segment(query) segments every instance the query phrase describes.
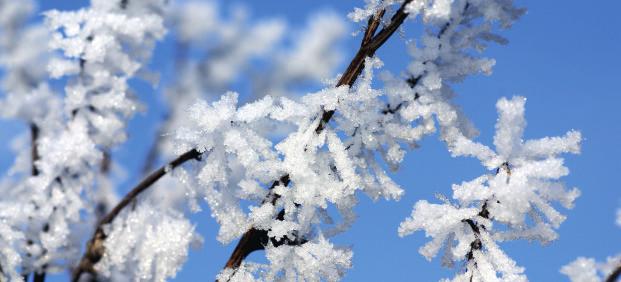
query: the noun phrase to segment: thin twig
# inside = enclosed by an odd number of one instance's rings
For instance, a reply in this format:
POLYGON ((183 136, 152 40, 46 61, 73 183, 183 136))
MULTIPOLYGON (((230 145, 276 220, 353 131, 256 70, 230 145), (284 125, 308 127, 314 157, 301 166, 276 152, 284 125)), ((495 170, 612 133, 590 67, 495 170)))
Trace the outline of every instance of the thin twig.
MULTIPOLYGON (((362 40, 360 48, 343 74, 336 85, 336 87, 347 85, 351 87, 357 79, 364 68, 364 64, 367 57, 372 57, 375 53, 399 27, 407 17, 406 6, 413 0, 406 0, 392 17, 389 24, 376 34, 376 32, 381 23, 385 10, 378 11, 374 16, 370 18, 362 40)), ((267 232, 259 232, 256 228, 251 228, 242 237, 224 267, 237 269, 248 255, 254 251, 264 249, 265 244, 259 244, 262 242, 267 242, 267 232)), ((335 113, 335 110, 324 111, 321 114, 321 119, 315 131, 318 134, 322 132, 335 113)), ((278 197, 272 193, 274 187, 281 185, 287 186, 289 182, 289 175, 285 175, 278 180, 274 182, 270 188, 270 192, 265 199, 271 199, 273 204, 278 197)), ((292 240, 298 242, 301 240, 292 240)))
POLYGON ((153 172, 144 179, 129 192, 110 212, 100 219, 96 227, 92 238, 88 241, 86 249, 78 265, 73 272, 72 281, 77 282, 84 272, 95 273, 94 264, 100 260, 104 253, 103 241, 107 238, 103 231, 103 226, 112 222, 119 214, 122 210, 136 200, 139 195, 151 187, 158 180, 169 171, 192 159, 199 159, 203 153, 200 152, 195 149, 192 149, 176 158, 172 161, 153 172))
MULTIPOLYGON (((40 158, 37 145, 40 133, 39 127, 33 122, 30 123, 31 143, 31 175, 36 177, 40 173, 37 167, 36 163, 40 158)), ((33 282, 45 282, 45 271, 39 273, 35 271, 33 279, 33 282)), ((29 273, 25 273, 27 274, 23 274, 24 281, 28 280, 29 273)), ((33 241, 29 239, 27 242, 28 245, 32 245, 33 241)))
MULTIPOLYGON (((462 221, 467 223, 474 233, 475 235, 475 240, 471 242, 469 251, 466 256, 467 260, 472 260, 474 257, 474 251, 480 250, 482 247, 482 243, 479 237, 480 237, 481 228, 485 230, 484 226, 480 225, 471 219, 466 219, 462 221)), ((481 210, 477 215, 483 218, 489 219, 489 213, 487 201, 482 205, 481 210)))
POLYGON ((39 138, 40 131, 37 125, 33 123, 30 124, 31 138, 31 176, 35 176, 39 175, 39 171, 36 165, 36 163, 40 158, 40 157, 37 146, 37 142, 39 138))

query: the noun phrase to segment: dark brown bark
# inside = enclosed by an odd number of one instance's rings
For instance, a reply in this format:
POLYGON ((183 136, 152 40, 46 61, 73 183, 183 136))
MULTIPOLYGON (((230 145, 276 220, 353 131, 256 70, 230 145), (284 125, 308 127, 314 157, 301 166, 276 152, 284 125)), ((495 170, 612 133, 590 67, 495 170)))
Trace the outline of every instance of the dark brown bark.
MULTIPOLYGON (((225 268, 235 268, 239 267, 242 261, 251 253, 257 250, 262 250, 267 243, 268 239, 267 231, 252 228, 243 235, 230 257, 226 263, 225 268)), ((285 176, 271 185, 270 191, 275 187, 281 185, 287 186, 289 183, 289 176, 285 174, 285 176)), ((263 203, 270 202, 274 204, 279 197, 277 194, 272 194, 264 200, 263 203)), ((279 213, 277 218, 282 219, 284 218, 284 210, 279 213)))

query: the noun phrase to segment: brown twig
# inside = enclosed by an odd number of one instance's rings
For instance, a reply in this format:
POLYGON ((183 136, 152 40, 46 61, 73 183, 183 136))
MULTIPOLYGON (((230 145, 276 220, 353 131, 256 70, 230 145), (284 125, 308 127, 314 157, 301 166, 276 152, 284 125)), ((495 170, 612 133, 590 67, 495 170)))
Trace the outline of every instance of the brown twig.
MULTIPOLYGON (((381 24, 381 20, 386 10, 378 11, 374 16, 369 19, 360 47, 358 51, 345 71, 337 83, 336 87, 347 85, 351 87, 359 76, 363 69, 366 58, 374 56, 375 53, 399 27, 407 17, 405 10, 406 6, 413 0, 406 0, 392 17, 389 24, 376 34, 377 30, 381 24)), ((251 228, 241 238, 230 257, 226 263, 224 268, 232 268, 236 269, 247 256, 254 251, 263 249, 268 240, 266 231, 261 232, 255 228, 251 228)), ((317 134, 321 133, 334 114, 334 110, 323 111, 321 114, 321 118, 319 123, 315 130, 317 134)), ((287 186, 289 182, 289 175, 284 175, 279 181, 275 181, 270 188, 270 192, 267 197, 273 204, 278 197, 272 193, 274 187, 281 185, 287 186)), ((300 240, 292 240, 295 242, 300 242, 300 240)), ((282 210, 279 215, 284 212, 282 210)))
POLYGON ((94 266, 102 257, 104 253, 104 240, 107 238, 103 231, 103 226, 112 222, 119 214, 122 210, 136 200, 139 195, 150 187, 170 170, 175 168, 192 159, 199 159, 203 153, 200 152, 195 149, 193 149, 176 158, 172 161, 153 172, 144 179, 129 192, 110 212, 100 219, 95 229, 93 236, 88 242, 84 254, 80 260, 78 266, 73 270, 72 281, 77 282, 84 272, 95 273, 94 266))

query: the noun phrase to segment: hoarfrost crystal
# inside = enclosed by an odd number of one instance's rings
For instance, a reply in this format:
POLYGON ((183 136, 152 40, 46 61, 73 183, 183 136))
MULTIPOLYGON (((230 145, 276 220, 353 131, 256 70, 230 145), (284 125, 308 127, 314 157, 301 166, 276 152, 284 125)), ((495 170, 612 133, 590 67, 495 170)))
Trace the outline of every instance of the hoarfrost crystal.
POLYGON ((399 235, 404 236, 423 229, 427 236, 434 239, 418 251, 428 259, 434 258, 443 246, 447 249, 445 258, 450 266, 457 261, 466 261, 466 271, 455 277, 454 281, 470 280, 477 281, 526 281, 522 268, 516 266, 515 262, 502 252, 496 242, 519 239, 537 240, 545 244, 557 238, 555 230, 566 219, 549 202, 558 201, 566 208, 572 208, 573 200, 580 194, 577 189, 566 190, 558 179, 568 174, 568 170, 563 164, 563 159, 557 156, 562 153, 579 153, 580 133, 572 131, 563 137, 545 138, 534 140, 522 141, 522 134, 525 128, 524 111, 525 98, 515 97, 511 99, 501 98, 497 104, 499 114, 494 141, 497 152, 483 145, 462 136, 455 138, 456 142, 448 144, 455 156, 473 156, 479 159, 485 167, 494 172, 457 185, 453 185, 453 203, 448 200, 441 204, 431 204, 423 200, 416 204, 410 217, 399 226, 399 235), (501 224, 504 228, 494 229, 496 224, 501 224))

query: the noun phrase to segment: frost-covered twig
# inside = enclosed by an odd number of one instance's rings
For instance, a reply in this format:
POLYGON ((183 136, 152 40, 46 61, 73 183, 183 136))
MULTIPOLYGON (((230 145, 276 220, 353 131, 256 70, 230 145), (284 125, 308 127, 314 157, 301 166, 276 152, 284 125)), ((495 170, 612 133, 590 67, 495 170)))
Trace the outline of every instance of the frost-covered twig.
MULTIPOLYGON (((352 86, 364 68, 364 63, 367 58, 373 57, 375 53, 392 35, 401 25, 408 16, 406 8, 413 0, 406 0, 391 18, 390 23, 376 34, 375 33, 380 24, 385 11, 383 9, 379 11, 369 19, 369 23, 362 41, 361 46, 348 67, 337 83, 336 88, 343 85, 352 86)), ((334 114, 334 110, 322 111, 320 122, 315 130, 317 134, 321 133, 326 125, 331 119, 334 114)))
POLYGON ((139 195, 151 187, 154 183, 171 170, 190 160, 199 159, 202 154, 196 150, 190 150, 172 161, 151 173, 125 195, 121 201, 107 214, 100 220, 96 227, 93 235, 88 242, 87 247, 78 265, 73 272, 72 281, 79 281, 80 276, 85 272, 95 274, 94 264, 98 262, 102 257, 104 252, 104 247, 103 242, 106 238, 103 228, 104 225, 109 224, 115 219, 122 210, 136 200, 139 195))
MULTIPOLYGON (((367 27, 362 40, 360 48, 335 86, 338 87, 343 85, 352 86, 362 71, 366 58, 372 57, 375 53, 399 27, 404 21, 408 14, 404 9, 412 0, 406 0, 393 16, 389 24, 380 31, 379 33, 375 34, 381 23, 385 10, 381 10, 369 18, 367 27)), ((243 235, 230 257, 225 264, 225 268, 238 268, 242 262, 252 251, 264 249, 265 244, 261 244, 268 241, 267 232, 262 232, 252 228, 243 235)), ((321 114, 321 119, 315 130, 315 134, 320 134, 336 112, 333 110, 323 110, 321 114)), ((287 186, 289 182, 289 175, 284 175, 279 180, 274 182, 270 188, 270 192, 266 199, 276 200, 277 196, 272 193, 274 187, 281 186, 287 186)))
POLYGON ((418 251, 428 259, 435 257, 441 248, 445 247, 444 265, 451 266, 456 262, 465 261, 465 271, 457 275, 452 281, 527 281, 526 277, 523 273, 524 269, 520 267, 502 251, 496 242, 520 239, 537 240, 545 244, 557 238, 555 230, 566 219, 549 202, 558 201, 566 208, 572 208, 574 199, 580 194, 577 188, 566 190, 563 183, 557 180, 570 173, 558 155, 564 153, 579 153, 581 136, 579 132, 571 131, 562 137, 546 137, 541 139, 523 141, 521 137, 526 123, 524 117, 524 98, 516 97, 510 100, 504 98, 498 101, 497 106, 499 114, 494 141, 496 153, 486 146, 458 136, 451 145, 453 156, 473 156, 478 158, 486 168, 495 172, 458 185, 453 185, 453 197, 455 204, 445 197, 442 204, 431 204, 424 200, 417 203, 410 217, 399 226, 399 236, 404 236, 421 229, 433 239, 418 251), (497 223, 507 228, 494 228, 497 223))
MULTIPOLYGON (((37 124, 31 122, 30 126, 31 140, 31 176, 35 176, 39 175, 39 170, 36 165, 36 163, 40 158, 37 145, 40 133, 40 130, 37 124)), ((44 282, 46 277, 45 267, 40 271, 35 271, 33 277, 33 282, 44 282)), ((24 281, 28 281, 28 275, 27 272, 24 276, 24 281)), ((30 242, 28 240, 27 244, 30 242)))

